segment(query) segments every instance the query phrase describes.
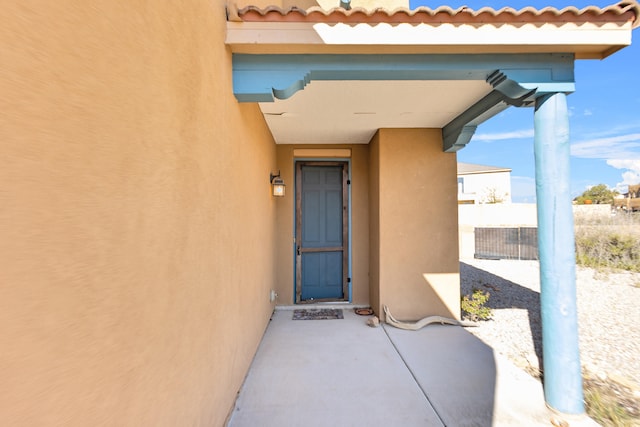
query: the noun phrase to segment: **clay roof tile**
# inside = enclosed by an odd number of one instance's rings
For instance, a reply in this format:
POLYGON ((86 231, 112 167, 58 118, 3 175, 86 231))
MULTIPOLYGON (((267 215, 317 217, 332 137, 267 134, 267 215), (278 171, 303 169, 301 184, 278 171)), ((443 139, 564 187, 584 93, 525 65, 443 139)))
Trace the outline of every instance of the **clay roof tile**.
POLYGON ((539 9, 532 7, 526 7, 518 10, 510 7, 498 9, 484 7, 474 10, 465 6, 455 9, 448 6, 441 6, 434 9, 423 6, 413 10, 402 8, 391 10, 380 8, 374 9, 354 8, 349 10, 337 8, 326 10, 316 6, 308 9, 302 9, 297 7, 283 8, 272 6, 261 8, 254 6, 248 6, 238 10, 233 10, 228 14, 236 20, 248 22, 298 22, 347 23, 366 23, 375 24, 380 23, 441 24, 445 23, 460 24, 466 23, 499 25, 504 24, 551 23, 561 25, 568 22, 577 23, 593 22, 598 23, 632 21, 634 28, 640 26, 640 4, 635 0, 627 0, 602 8, 592 5, 581 9, 572 6, 561 9, 546 7, 539 9))

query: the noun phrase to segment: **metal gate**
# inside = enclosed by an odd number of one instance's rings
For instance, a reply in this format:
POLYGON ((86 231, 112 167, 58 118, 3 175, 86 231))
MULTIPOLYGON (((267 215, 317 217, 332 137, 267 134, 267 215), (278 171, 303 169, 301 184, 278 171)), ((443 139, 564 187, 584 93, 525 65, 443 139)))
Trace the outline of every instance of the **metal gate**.
POLYGON ((474 257, 484 259, 504 259, 527 260, 538 260, 537 239, 537 227, 494 227, 492 228, 474 228, 475 240, 475 250, 474 257))

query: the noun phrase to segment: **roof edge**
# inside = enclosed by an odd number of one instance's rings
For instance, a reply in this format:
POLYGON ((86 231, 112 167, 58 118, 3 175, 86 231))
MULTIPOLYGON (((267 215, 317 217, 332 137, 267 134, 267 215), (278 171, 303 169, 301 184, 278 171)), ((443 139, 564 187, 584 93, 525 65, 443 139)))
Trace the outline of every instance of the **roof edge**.
POLYGON ((488 173, 508 172, 512 172, 512 168, 479 164, 462 162, 457 162, 457 175, 466 175, 488 173))
POLYGON ((422 23, 441 24, 450 23, 454 24, 477 23, 484 24, 556 22, 560 23, 573 22, 577 23, 594 22, 632 22, 632 28, 640 27, 640 5, 637 0, 624 0, 606 7, 588 6, 581 9, 571 6, 560 9, 549 7, 538 9, 530 6, 518 10, 510 7, 501 8, 497 10, 490 7, 485 7, 475 10, 465 6, 455 9, 448 6, 441 6, 434 9, 424 6, 411 10, 407 8, 399 8, 392 10, 381 8, 372 9, 356 8, 348 10, 341 8, 323 9, 317 6, 306 9, 296 7, 284 8, 273 6, 262 8, 255 6, 247 6, 240 9, 234 4, 229 7, 227 12, 229 21, 260 22, 279 22, 374 23, 422 23))

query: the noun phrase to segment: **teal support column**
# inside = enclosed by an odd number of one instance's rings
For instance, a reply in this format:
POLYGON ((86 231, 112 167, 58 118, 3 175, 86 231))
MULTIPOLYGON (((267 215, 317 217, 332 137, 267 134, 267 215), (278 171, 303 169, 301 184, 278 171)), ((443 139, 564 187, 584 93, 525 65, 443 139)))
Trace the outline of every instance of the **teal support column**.
POLYGON ((570 190, 570 176, 569 172, 570 154, 568 112, 565 93, 554 93, 540 96, 536 100, 534 115, 534 140, 536 183, 541 292, 541 309, 543 345, 544 392, 547 405, 553 409, 566 414, 583 414, 584 410, 581 368, 579 350, 576 295, 575 254, 573 218, 570 190))

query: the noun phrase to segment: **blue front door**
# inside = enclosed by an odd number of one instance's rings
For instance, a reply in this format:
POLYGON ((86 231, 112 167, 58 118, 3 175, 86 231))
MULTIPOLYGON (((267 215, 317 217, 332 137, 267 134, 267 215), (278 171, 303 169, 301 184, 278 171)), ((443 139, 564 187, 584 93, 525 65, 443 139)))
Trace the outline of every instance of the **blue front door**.
POLYGON ((348 296, 347 272, 348 268, 347 255, 348 222, 347 209, 347 180, 348 174, 346 162, 297 162, 296 167, 296 302, 326 301, 347 300, 348 296))

